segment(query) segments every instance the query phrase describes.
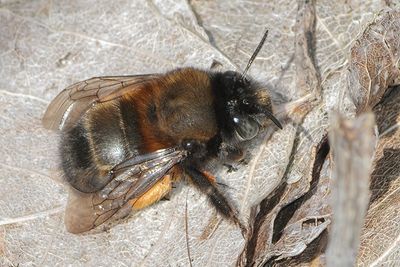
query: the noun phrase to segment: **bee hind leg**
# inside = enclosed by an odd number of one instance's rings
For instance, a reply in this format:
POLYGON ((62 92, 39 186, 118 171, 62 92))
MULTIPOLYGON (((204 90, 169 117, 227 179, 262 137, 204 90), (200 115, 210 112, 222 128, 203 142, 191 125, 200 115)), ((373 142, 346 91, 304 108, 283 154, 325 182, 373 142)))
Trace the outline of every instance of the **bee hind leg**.
POLYGON ((239 226, 242 232, 242 235, 246 235, 247 230, 243 223, 239 219, 237 210, 232 206, 228 200, 220 191, 217 187, 217 184, 214 176, 206 172, 202 172, 197 169, 193 167, 187 166, 185 169, 185 171, 188 175, 195 186, 203 192, 206 193, 210 201, 219 213, 225 217, 233 221, 237 225, 239 226))

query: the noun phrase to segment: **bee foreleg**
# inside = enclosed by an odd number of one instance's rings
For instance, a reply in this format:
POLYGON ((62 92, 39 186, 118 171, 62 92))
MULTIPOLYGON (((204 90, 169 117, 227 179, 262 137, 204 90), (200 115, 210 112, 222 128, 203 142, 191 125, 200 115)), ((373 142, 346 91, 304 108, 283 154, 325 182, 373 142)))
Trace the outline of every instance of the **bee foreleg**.
POLYGON ((239 169, 237 167, 231 164, 227 163, 223 164, 223 166, 227 168, 227 171, 228 173, 235 172, 239 169))

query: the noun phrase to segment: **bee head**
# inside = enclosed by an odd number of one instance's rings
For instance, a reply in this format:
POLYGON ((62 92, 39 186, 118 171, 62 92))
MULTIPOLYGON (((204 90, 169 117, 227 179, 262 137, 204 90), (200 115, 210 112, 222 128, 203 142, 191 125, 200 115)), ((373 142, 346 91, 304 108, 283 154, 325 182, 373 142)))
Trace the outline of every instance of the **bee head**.
POLYGON ((257 135, 260 128, 260 125, 255 117, 261 113, 273 121, 282 130, 282 126, 272 113, 272 107, 270 99, 265 89, 246 75, 249 69, 264 43, 268 34, 267 29, 260 42, 251 57, 246 67, 242 73, 231 71, 215 73, 212 79, 212 84, 216 97, 216 102, 215 106, 218 124, 222 133, 221 135, 225 137, 237 139, 237 141, 244 141, 252 139, 257 135))
POLYGON ((259 114, 269 115, 273 117, 273 121, 276 121, 278 126, 281 127, 279 123, 272 115, 271 104, 270 99, 262 86, 248 77, 243 77, 240 73, 231 71, 220 73, 215 73, 213 80, 213 85, 216 96, 216 101, 215 106, 218 124, 221 131, 222 136, 239 142, 253 139, 259 133, 260 125, 256 118, 259 114))

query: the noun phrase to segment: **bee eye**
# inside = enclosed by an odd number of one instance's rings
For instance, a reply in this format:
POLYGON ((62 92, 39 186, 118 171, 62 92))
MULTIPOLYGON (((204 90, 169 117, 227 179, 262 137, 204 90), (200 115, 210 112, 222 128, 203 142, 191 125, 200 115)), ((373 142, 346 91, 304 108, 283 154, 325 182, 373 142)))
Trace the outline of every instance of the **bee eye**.
POLYGON ((247 116, 238 115, 233 117, 234 127, 236 133, 241 141, 253 139, 258 133, 259 129, 259 125, 257 121, 252 118, 248 116, 247 116))
POLYGON ((249 101, 247 99, 243 99, 242 102, 244 105, 249 105, 249 101))

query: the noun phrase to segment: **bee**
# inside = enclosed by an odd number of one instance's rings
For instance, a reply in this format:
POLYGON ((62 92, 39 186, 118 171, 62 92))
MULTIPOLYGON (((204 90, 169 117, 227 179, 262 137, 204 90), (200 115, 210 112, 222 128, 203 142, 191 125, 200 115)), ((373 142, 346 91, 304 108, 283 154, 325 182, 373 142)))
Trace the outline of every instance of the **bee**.
POLYGON ((174 184, 184 177, 188 177, 192 184, 206 194, 217 211, 244 230, 245 227, 238 217, 238 212, 222 192, 214 176, 203 167, 209 162, 216 159, 222 162, 235 162, 243 158, 243 146, 247 141, 255 138, 262 127, 260 120, 271 121, 282 130, 282 125, 273 114, 271 100, 264 85, 250 78, 246 73, 265 42, 267 30, 243 72, 202 70, 188 67, 173 70, 163 74, 97 77, 74 84, 65 89, 51 102, 44 115, 43 122, 45 128, 59 130, 61 135, 60 150, 61 164, 65 179, 72 188, 65 218, 66 227, 69 232, 78 233, 88 231, 112 219, 123 218, 133 211, 139 210, 155 203, 167 195, 172 189, 174 184))

